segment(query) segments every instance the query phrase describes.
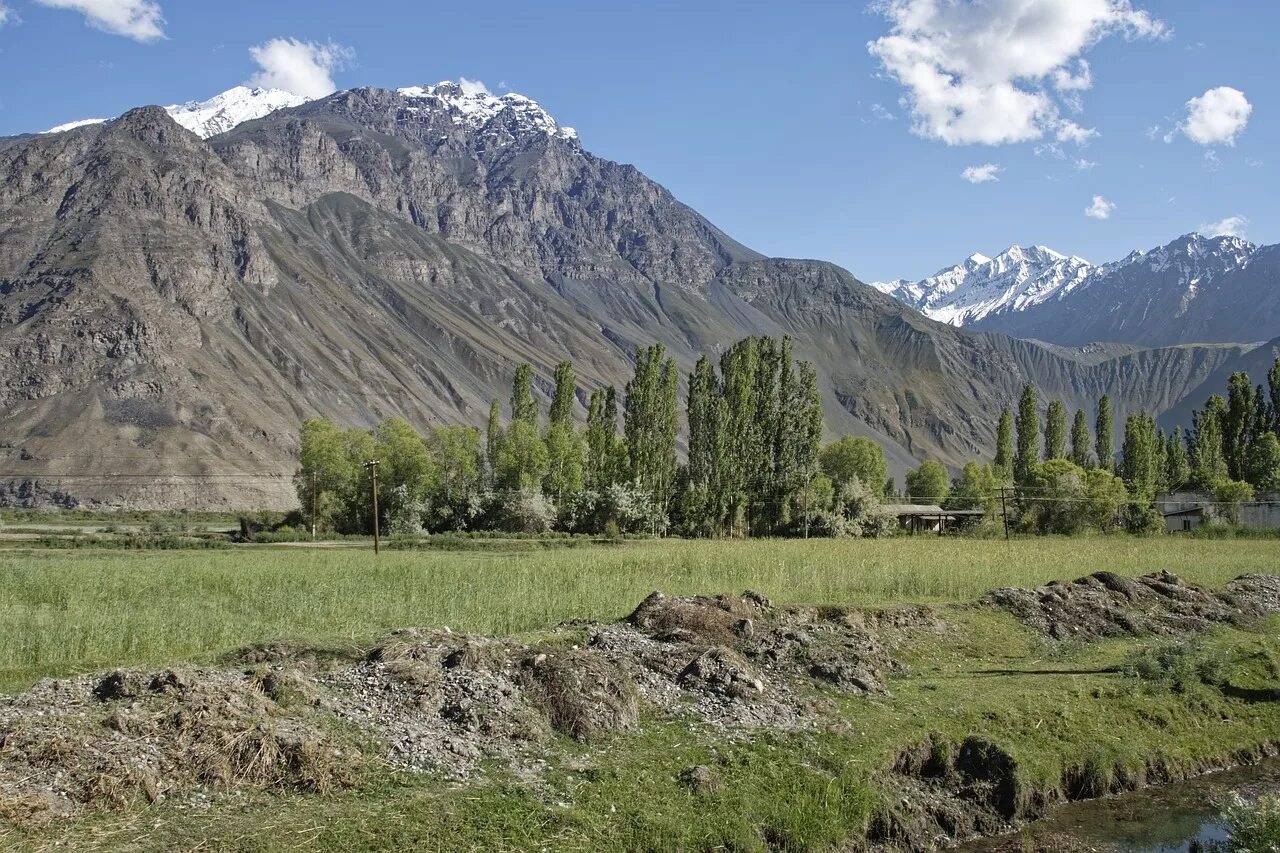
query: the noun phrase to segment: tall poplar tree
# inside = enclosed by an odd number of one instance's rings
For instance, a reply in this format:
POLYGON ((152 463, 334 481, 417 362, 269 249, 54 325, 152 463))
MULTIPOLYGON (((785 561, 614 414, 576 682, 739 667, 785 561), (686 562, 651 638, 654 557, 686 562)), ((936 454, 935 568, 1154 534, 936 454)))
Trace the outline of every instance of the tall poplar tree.
POLYGON ((1065 459, 1067 455, 1067 437, 1066 414, 1065 406, 1062 400, 1054 399, 1049 404, 1046 418, 1044 452, 1044 457, 1046 461, 1053 459, 1065 459))
POLYGON ((997 475, 1002 483, 1009 481, 1013 477, 1014 463, 1013 419, 1011 410, 1007 407, 1002 410, 998 423, 994 464, 997 475))
POLYGON ((1233 372, 1229 378, 1226 415, 1222 425, 1222 435, 1223 455, 1226 463, 1228 476, 1235 481, 1244 480, 1247 475, 1249 448, 1257 433, 1255 423, 1257 412, 1255 389, 1248 374, 1244 372, 1233 372))
POLYGON ((620 482, 623 477, 620 460, 624 453, 621 440, 617 433, 617 422, 618 418, 616 390, 611 386, 604 389, 596 389, 591 393, 587 425, 587 457, 585 475, 586 487, 598 491, 620 482))
POLYGON ((581 490, 584 484, 585 453, 584 442, 574 429, 572 418, 573 406, 576 396, 576 378, 571 362, 563 361, 558 364, 555 370, 555 386, 548 426, 544 436, 547 453, 547 472, 543 482, 544 491, 559 503, 569 496, 581 490))
POLYGON ((1075 415, 1070 437, 1071 445, 1070 459, 1075 464, 1084 469, 1088 470, 1094 467, 1093 460, 1092 437, 1090 433, 1086 414, 1083 409, 1078 409, 1075 415))
POLYGON ((533 394, 532 383, 532 367, 528 364, 522 364, 517 367, 513 381, 511 403, 511 422, 523 422, 536 427, 538 416, 538 406, 533 394))
POLYGON ((486 447, 487 479, 489 486, 493 486, 503 439, 503 431, 501 426, 499 401, 495 398, 491 403, 488 420, 486 439, 486 447))
POLYGON ((1114 414, 1109 396, 1105 395, 1099 399, 1095 425, 1095 451, 1099 468, 1108 472, 1114 471, 1114 414))
POLYGON ((576 398, 576 376, 571 362, 563 361, 556 365, 554 377, 555 389, 549 416, 550 424, 572 425, 573 406, 576 398))
POLYGON ((1035 388, 1029 384, 1024 387, 1020 400, 1016 424, 1017 437, 1016 451, 1014 459, 1014 479, 1018 485, 1027 485, 1032 481, 1034 468, 1039 456, 1039 417, 1037 409, 1037 396, 1035 388))
POLYGON ((1280 437, 1280 357, 1278 357, 1270 369, 1267 376, 1270 398, 1270 410, 1272 417, 1271 429, 1280 437))
POLYGON ((670 498, 676 471, 675 443, 677 427, 678 403, 677 399, 678 373, 673 360, 667 357, 663 345, 656 344, 637 353, 634 376, 627 386, 624 408, 624 429, 632 479, 649 493, 655 508, 665 508, 670 498))
POLYGON ((1162 474, 1160 467, 1157 443, 1159 439, 1154 420, 1148 413, 1136 413, 1129 416, 1126 421, 1122 451, 1122 475, 1131 496, 1137 501, 1148 503, 1154 500, 1162 474))
POLYGON ((1185 445, 1180 430, 1176 427, 1166 439, 1165 462, 1165 473, 1164 480, 1168 488, 1172 491, 1178 490, 1187 484, 1191 478, 1191 470, 1185 445))
POLYGON ((1224 427, 1227 411, 1226 401, 1219 395, 1214 395, 1209 398, 1204 409, 1193 413, 1193 421, 1190 457, 1193 483, 1200 488, 1211 488, 1216 481, 1228 478, 1228 471, 1224 450, 1224 427))

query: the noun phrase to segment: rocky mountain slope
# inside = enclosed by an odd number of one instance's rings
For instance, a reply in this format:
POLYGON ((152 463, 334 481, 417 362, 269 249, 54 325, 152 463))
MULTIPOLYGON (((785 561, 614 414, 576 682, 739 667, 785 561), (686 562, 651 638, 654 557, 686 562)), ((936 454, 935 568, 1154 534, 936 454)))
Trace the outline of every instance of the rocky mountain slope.
POLYGON ((1237 237, 1190 234, 1148 252, 1134 252, 1122 260, 1098 266, 1039 247, 1024 249, 1014 246, 992 259, 977 255, 921 281, 880 283, 874 286, 944 323, 1073 346, 1099 341, 1149 346, 1167 346, 1188 343, 1258 342, 1280 336, 1280 246, 1259 247, 1237 237))
MULTIPOLYGON (((243 122, 264 116, 276 110, 299 105, 309 99, 284 90, 243 86, 233 88, 204 101, 192 101, 168 106, 164 108, 177 123, 204 139, 230 130, 243 122)), ((108 119, 85 119, 66 123, 50 129, 44 133, 58 133, 86 126, 104 123, 108 119)))
POLYGON ((490 398, 505 398, 514 365, 531 361, 546 392, 553 363, 570 357, 586 386, 626 382, 633 348, 660 340, 685 366, 747 334, 791 334, 821 372, 831 432, 857 432, 882 441, 896 470, 926 455, 954 463, 990 452, 995 414, 1028 380, 1075 406, 1108 392, 1125 406, 1167 411, 1246 347, 1177 347, 1082 357, 997 334, 975 333, 934 322, 829 263, 766 258, 736 242, 634 168, 595 157, 535 103, 519 96, 469 95, 451 84, 402 90, 358 89, 272 112, 205 141, 158 107, 140 108, 108 123, 0 143, 0 501, 84 501, 198 507, 290 506, 297 424, 315 413, 361 427, 398 414, 422 428, 445 422, 483 423, 490 398))

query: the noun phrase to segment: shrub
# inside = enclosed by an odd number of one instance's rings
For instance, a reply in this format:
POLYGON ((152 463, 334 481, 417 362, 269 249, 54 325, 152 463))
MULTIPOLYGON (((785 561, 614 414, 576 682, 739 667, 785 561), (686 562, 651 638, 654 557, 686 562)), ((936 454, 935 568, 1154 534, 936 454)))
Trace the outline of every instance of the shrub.
POLYGON ((1121 667, 1122 674, 1139 679, 1149 684, 1181 694, 1191 693, 1204 685, 1219 686, 1226 680, 1226 666, 1220 657, 1204 647, 1199 640, 1181 640, 1148 646, 1130 654, 1121 667))
POLYGON ((1252 800, 1246 800, 1237 792, 1221 805, 1221 821, 1227 829, 1230 841, 1217 845, 1214 849, 1236 853, 1272 853, 1280 849, 1280 795, 1262 795, 1252 800))

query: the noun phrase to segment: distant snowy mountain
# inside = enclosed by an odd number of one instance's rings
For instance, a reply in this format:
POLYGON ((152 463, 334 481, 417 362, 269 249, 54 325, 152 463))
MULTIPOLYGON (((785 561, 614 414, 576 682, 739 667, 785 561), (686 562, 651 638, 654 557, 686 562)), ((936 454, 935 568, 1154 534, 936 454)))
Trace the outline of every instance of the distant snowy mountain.
POLYGON ((917 282, 872 283, 874 287, 905 302, 935 320, 957 326, 970 325, 994 312, 1022 309, 1050 299, 1079 285, 1094 268, 1082 258, 1065 256, 1041 245, 1025 248, 1014 246, 992 258, 979 254, 972 255, 961 264, 940 271, 933 276, 917 282))
MULTIPOLYGON (((262 117, 282 108, 297 106, 310 99, 283 90, 241 86, 237 86, 204 101, 194 101, 168 106, 164 108, 175 121, 203 138, 207 138, 225 132, 246 121, 262 117)), ((86 119, 71 122, 49 129, 44 133, 57 133, 88 125, 101 123, 109 119, 86 119)))
MULTIPOLYGON (((422 105, 408 109, 443 111, 452 114, 454 123, 469 130, 485 130, 486 135, 506 137, 527 132, 539 132, 565 140, 577 140, 574 128, 561 126, 534 101, 520 94, 512 93, 496 96, 482 89, 445 81, 434 85, 400 88, 397 93, 413 101, 420 101, 422 105)), ((208 138, 228 131, 246 121, 261 118, 277 110, 301 105, 310 99, 283 90, 237 86, 204 101, 193 101, 164 108, 175 121, 203 138, 208 138)), ((44 132, 56 133, 103 122, 109 119, 84 119, 63 124, 44 132)))
POLYGON ((1255 342, 1280 336, 1280 246, 1258 247, 1238 237, 1190 234, 1148 252, 1135 251, 1120 261, 1098 265, 1039 246, 1027 249, 1015 246, 991 259, 978 254, 923 280, 876 283, 871 285, 941 322, 1072 346, 1101 341, 1156 346, 1195 342, 1255 342))
POLYGON ((512 93, 496 96, 486 91, 462 86, 448 80, 432 86, 405 87, 397 90, 399 94, 413 101, 421 101, 422 105, 408 109, 447 110, 452 116, 455 124, 473 130, 485 129, 496 134, 499 128, 488 128, 497 117, 509 118, 508 131, 515 133, 535 131, 566 140, 577 140, 577 133, 573 128, 560 126, 538 103, 520 94, 512 93))

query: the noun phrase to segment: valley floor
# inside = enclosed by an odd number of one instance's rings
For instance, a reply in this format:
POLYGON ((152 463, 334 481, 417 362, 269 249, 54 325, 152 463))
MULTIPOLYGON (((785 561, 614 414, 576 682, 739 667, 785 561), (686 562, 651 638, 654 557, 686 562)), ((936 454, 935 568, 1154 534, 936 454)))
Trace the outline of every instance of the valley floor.
MULTIPOLYGON (((1280 617, 1217 624, 1190 637, 1144 636, 1054 641, 981 599, 996 587, 1031 587, 1108 570, 1127 577, 1167 569, 1186 581, 1218 589, 1241 573, 1276 573, 1275 542, 1118 538, 1004 541, 901 539, 878 541, 653 542, 507 553, 366 552, 253 546, 223 551, 139 552, 0 550, 0 692, 78 697, 97 677, 54 686, 44 679, 130 667, 142 674, 179 672, 160 693, 180 709, 203 679, 217 687, 263 677, 262 666, 305 673, 297 698, 267 690, 277 725, 312 724, 355 759, 316 794, 287 767, 276 777, 238 775, 157 798, 118 796, 54 819, 0 809, 0 848, 103 850, 672 850, 837 849, 866 843, 919 846, 1032 819, 1057 802, 1183 777, 1273 753, 1280 744, 1280 617), (413 647, 452 642, 439 631, 389 635, 405 625, 503 637, 519 686, 535 651, 574 657, 596 631, 619 643, 649 638, 608 632, 655 588, 672 596, 756 591, 773 602, 726 640, 811 717, 802 725, 709 725, 702 698, 684 714, 642 700, 634 724, 576 739, 551 715, 555 730, 511 756, 481 757, 462 781, 405 769, 352 714, 321 718, 320 710, 344 707, 345 667, 386 667, 414 659, 413 647), (867 655, 891 655, 880 684, 863 672, 823 683, 801 674, 783 683, 783 661, 753 656, 771 631, 790 642, 801 635, 863 641, 867 655), (1164 681, 1132 662, 1180 656, 1194 667, 1220 663, 1214 678, 1164 681)), ((162 700, 143 691, 103 697, 120 732, 162 700)), ((654 642, 697 645, 702 623, 674 625, 654 642)), ((6 701, 0 699, 0 784, 19 737, 4 738, 6 701)), ((643 687, 657 696, 665 683, 653 673, 643 687)), ((465 664, 488 679, 481 655, 465 664)), ((733 599, 725 606, 754 607, 755 598, 733 599)))

